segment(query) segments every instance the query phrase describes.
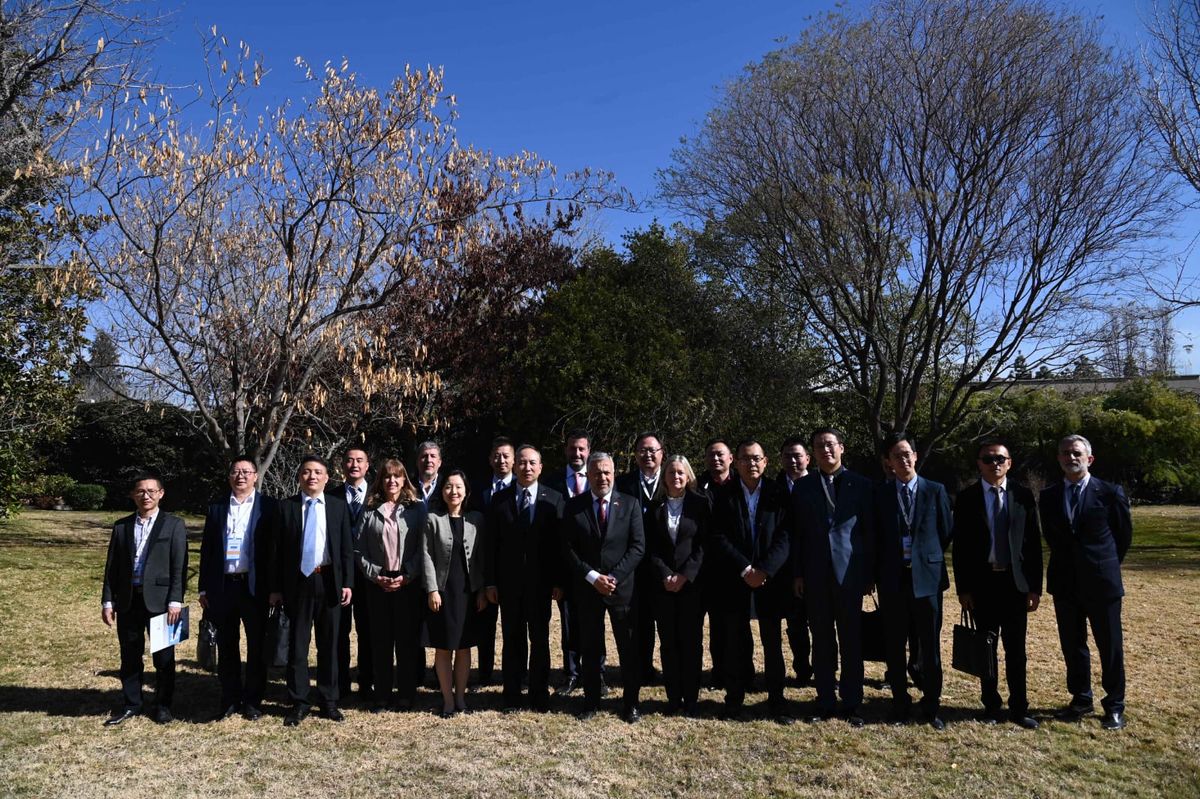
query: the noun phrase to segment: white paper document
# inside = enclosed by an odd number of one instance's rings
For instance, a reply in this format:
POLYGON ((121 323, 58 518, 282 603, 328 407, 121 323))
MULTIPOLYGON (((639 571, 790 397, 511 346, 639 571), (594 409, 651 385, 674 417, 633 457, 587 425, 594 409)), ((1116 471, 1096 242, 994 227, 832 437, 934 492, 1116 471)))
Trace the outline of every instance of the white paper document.
POLYGON ((150 617, 149 625, 151 654, 176 645, 189 637, 189 607, 183 606, 178 621, 173 625, 167 624, 167 614, 165 613, 150 617))

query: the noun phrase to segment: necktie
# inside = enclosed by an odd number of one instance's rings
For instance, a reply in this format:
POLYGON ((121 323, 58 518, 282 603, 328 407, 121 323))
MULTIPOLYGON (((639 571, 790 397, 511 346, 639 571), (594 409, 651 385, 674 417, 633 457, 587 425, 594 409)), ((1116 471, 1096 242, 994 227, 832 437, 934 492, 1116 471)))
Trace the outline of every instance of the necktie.
POLYGON ((1010 564, 1010 556, 1008 544, 1009 518, 1008 508, 1004 500, 1004 495, 999 486, 992 486, 991 490, 994 497, 992 527, 993 540, 992 541, 994 562, 997 566, 1006 567, 1010 564))
POLYGON ((303 549, 300 567, 301 573, 306 577, 312 574, 317 565, 316 540, 316 527, 315 498, 310 498, 306 501, 305 512, 303 549))
POLYGON ((350 505, 351 518, 356 522, 359 517, 363 507, 361 491, 361 487, 352 487, 353 495, 350 505))
POLYGON ((608 516, 607 507, 607 500, 602 497, 599 501, 599 506, 598 517, 599 527, 602 535, 606 533, 608 516))
POLYGON ((904 485, 901 491, 901 495, 904 513, 907 518, 911 515, 912 507, 912 490, 910 486, 904 485))
POLYGON ((504 484, 502 480, 496 480, 493 489, 493 495, 498 493, 503 490, 504 484))
POLYGON ((574 488, 573 495, 580 495, 583 491, 583 484, 584 482, 582 473, 575 471, 574 478, 575 483, 574 488))
POLYGON ((1071 514, 1071 520, 1073 521, 1076 515, 1081 495, 1082 485, 1080 481, 1072 485, 1071 490, 1070 506, 1071 514))

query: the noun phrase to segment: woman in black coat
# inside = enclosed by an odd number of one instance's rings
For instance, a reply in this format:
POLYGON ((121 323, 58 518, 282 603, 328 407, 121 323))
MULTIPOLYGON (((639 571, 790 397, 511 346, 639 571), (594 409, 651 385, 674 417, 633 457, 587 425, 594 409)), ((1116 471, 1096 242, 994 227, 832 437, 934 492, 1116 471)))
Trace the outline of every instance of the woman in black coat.
POLYGON ((703 546, 708 534, 711 513, 708 498, 696 492, 696 478, 688 461, 683 455, 672 455, 666 459, 662 470, 667 494, 651 509, 646 530, 648 556, 656 579, 652 604, 661 642, 661 653, 669 714, 682 710, 688 716, 696 716, 702 661, 703 616, 704 610, 700 589, 695 582, 703 560, 703 546))

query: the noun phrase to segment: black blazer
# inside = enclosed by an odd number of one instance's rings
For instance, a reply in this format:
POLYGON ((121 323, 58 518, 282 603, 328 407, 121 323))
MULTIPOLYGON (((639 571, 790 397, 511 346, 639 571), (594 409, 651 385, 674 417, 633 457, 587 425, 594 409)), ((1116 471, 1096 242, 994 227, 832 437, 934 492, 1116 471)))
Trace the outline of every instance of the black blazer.
POLYGON ((574 598, 582 602, 601 601, 610 606, 630 606, 634 595, 634 574, 646 551, 642 514, 637 499, 613 490, 610 500, 606 533, 602 536, 593 508, 594 497, 591 492, 579 495, 565 503, 560 538, 574 598), (611 575, 617 580, 617 590, 610 596, 601 596, 585 578, 590 570, 611 575))
MULTIPOLYGON (((148 611, 153 614, 165 613, 170 602, 182 603, 185 591, 188 555, 185 524, 180 518, 159 510, 145 546, 142 590, 144 601, 148 611)), ((115 522, 110 538, 102 588, 102 602, 110 602, 117 613, 127 611, 131 605, 133 593, 133 570, 136 551, 134 536, 134 523, 136 515, 132 514, 115 522)))
POLYGON ((498 587, 503 602, 505 596, 544 595, 547 600, 555 587, 563 587, 564 580, 559 539, 559 530, 564 504, 560 493, 538 482, 533 500, 534 515, 532 526, 519 510, 518 493, 523 489, 515 482, 495 496, 490 504, 486 566, 486 585, 498 587))
MULTIPOLYGON (((280 501, 272 534, 274 552, 269 573, 270 593, 281 593, 287 605, 295 601, 301 579, 300 565, 303 554, 304 526, 303 512, 305 495, 298 494, 280 501)), ((332 576, 332 589, 335 596, 326 598, 331 603, 339 601, 342 588, 353 588, 354 554, 348 505, 336 496, 325 494, 326 538, 332 576)))
POLYGON ((755 593, 755 605, 760 616, 784 616, 792 600, 793 588, 789 563, 790 545, 788 529, 787 498, 773 481, 764 477, 761 482, 753 537, 749 524, 749 515, 741 480, 737 479, 719 489, 713 507, 713 522, 709 556, 719 560, 719 568, 713 571, 714 590, 718 592, 718 601, 726 610, 749 613, 751 608, 751 590, 741 576, 747 565, 762 570, 768 575, 768 582, 755 593))
MULTIPOLYGON (((428 515, 422 502, 415 501, 403 507, 397 518, 398 534, 402 539, 399 573, 406 579, 405 589, 422 584, 424 576, 424 538, 428 515)), ((360 574, 373 583, 383 569, 386 557, 383 539, 386 520, 379 507, 365 509, 359 534, 355 544, 355 555, 360 574)))
POLYGON ((652 497, 647 497, 642 487, 640 470, 636 468, 617 478, 614 488, 618 492, 624 493, 635 499, 643 514, 643 519, 645 523, 645 516, 655 504, 663 499, 666 495, 664 474, 661 468, 652 497))
POLYGON ((325 495, 346 502, 350 515, 352 541, 357 542, 367 510, 367 503, 371 495, 371 487, 369 481, 365 487, 363 503, 356 517, 346 499, 346 490, 345 483, 331 484, 326 485, 325 495))
MULTIPOLYGON (((912 554, 911 564, 913 595, 918 598, 932 596, 950 588, 945 559, 945 551, 951 540, 953 525, 950 502, 943 485, 918 476, 912 511, 912 554)), ((886 481, 878 486, 876 511, 878 556, 876 581, 881 596, 899 594, 901 587, 901 579, 906 570, 903 558, 904 523, 895 481, 886 481)))
POLYGON ((1074 523, 1067 519, 1064 503, 1064 486, 1061 480, 1041 492, 1039 503, 1043 533, 1050 550, 1046 579, 1047 590, 1052 594, 1072 594, 1081 598, 1115 599, 1124 595, 1120 565, 1131 544, 1132 526, 1129 503, 1121 487, 1091 476, 1081 496, 1074 523))
MULTIPOLYGON (((982 480, 961 491, 955 499, 952 558, 956 590, 959 595, 976 594, 982 591, 991 568, 988 559, 991 547, 991 536, 983 488, 991 485, 982 480)), ((1009 515, 1008 548, 1015 589, 1023 593, 1042 594, 1042 555, 1041 534, 1036 503, 1031 491, 1009 479, 1006 488, 1009 515)))
POLYGON ((791 493, 793 534, 792 549, 794 573, 805 578, 805 592, 819 593, 828 589, 832 580, 845 591, 862 595, 875 574, 876 543, 874 485, 864 476, 844 469, 835 479, 836 502, 831 527, 825 491, 821 484, 822 477, 819 470, 810 470, 791 493), (850 553, 844 574, 838 574, 832 558, 831 538, 836 536, 848 544, 850 553))
POLYGON ((705 555, 704 548, 710 536, 711 520, 711 508, 706 496, 689 490, 685 493, 675 541, 671 541, 667 526, 667 501, 665 497, 654 505, 646 519, 647 524, 645 528, 648 556, 656 581, 656 590, 665 591, 661 581, 676 573, 684 575, 690 583, 695 583, 700 572, 705 555))
MULTIPOLYGON (((567 487, 567 483, 566 466, 556 470, 547 478, 545 471, 539 481, 539 485, 543 482, 549 487, 558 492, 562 497, 564 502, 568 501, 573 498, 570 493, 567 487)), ((584 494, 588 493, 588 485, 585 474, 584 494)))
POLYGON ((445 514, 447 510, 445 503, 441 495, 443 484, 443 476, 439 473, 436 479, 433 491, 430 495, 427 505, 423 498, 422 488, 419 477, 413 479, 413 487, 417 497, 417 501, 423 504, 429 514, 445 514))
MULTIPOLYGON (((223 499, 212 501, 207 511, 200 549, 199 590, 204 593, 210 605, 219 609, 224 606, 224 582, 223 577, 225 560, 224 541, 230 502, 228 493, 223 499)), ((249 570, 249 593, 266 600, 266 576, 271 556, 271 532, 278 509, 278 501, 257 490, 248 528, 253 548, 249 570)))

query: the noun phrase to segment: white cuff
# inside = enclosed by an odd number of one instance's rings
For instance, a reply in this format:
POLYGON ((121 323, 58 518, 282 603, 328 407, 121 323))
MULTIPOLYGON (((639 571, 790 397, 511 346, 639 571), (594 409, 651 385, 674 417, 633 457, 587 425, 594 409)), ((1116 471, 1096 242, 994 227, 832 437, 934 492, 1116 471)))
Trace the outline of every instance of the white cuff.
POLYGON ((597 579, 599 578, 600 574, 597 570, 591 570, 587 573, 585 578, 589 584, 594 584, 597 579))
POLYGON ((102 603, 102 609, 107 609, 111 610, 114 606, 112 601, 107 601, 102 603))
POLYGON ((168 605, 168 609, 182 609, 182 603, 176 602, 169 602, 168 605))
POLYGON ((740 575, 743 579, 753 568, 752 564, 744 568, 740 575))

